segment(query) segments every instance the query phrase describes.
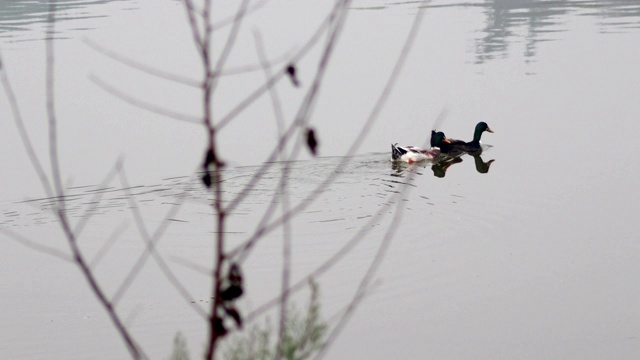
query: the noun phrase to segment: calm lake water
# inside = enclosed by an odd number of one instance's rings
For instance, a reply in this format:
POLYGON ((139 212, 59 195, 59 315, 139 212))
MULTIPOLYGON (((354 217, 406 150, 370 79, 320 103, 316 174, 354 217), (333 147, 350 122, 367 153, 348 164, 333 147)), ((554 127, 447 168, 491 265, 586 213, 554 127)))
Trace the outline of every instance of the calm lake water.
MULTIPOLYGON (((634 359, 640 357, 640 229, 639 155, 633 137, 640 129, 640 1, 430 1, 407 63, 378 119, 338 178, 292 221, 294 281, 302 278, 337 252, 361 229, 370 229, 366 237, 329 271, 319 278, 323 316, 330 322, 347 305, 391 225, 395 233, 370 290, 325 358, 340 359, 634 359), (478 158, 467 156, 447 168, 429 163, 398 167, 390 162, 389 144, 424 145, 434 125, 453 138, 470 139, 478 121, 486 121, 496 133, 483 135, 483 143, 491 146, 478 158)), ((60 154, 70 214, 75 224, 90 216, 80 242, 108 293, 114 294, 145 247, 130 208, 138 205, 149 233, 165 222, 170 224, 158 244, 159 251, 191 296, 193 303, 180 297, 151 259, 118 303, 118 309, 151 359, 167 358, 176 332, 185 334, 192 357, 199 359, 206 334, 205 323, 192 307, 208 308, 210 279, 194 268, 211 266, 213 222, 208 201, 211 197, 196 178, 206 141, 203 128, 138 108, 105 91, 103 83, 134 98, 195 117, 200 109, 198 90, 136 70, 96 50, 96 45, 132 60, 189 79, 198 79, 200 68, 181 1, 168 0, 60 1, 55 45, 57 110, 60 123, 60 154), (129 181, 103 181, 120 159, 129 181)), ((0 163, 3 169, 0 222, 0 359, 126 359, 128 352, 74 265, 24 246, 7 235, 7 230, 66 253, 67 246, 20 141, 4 91, 0 97, 0 163)), ((403 1, 356 1, 352 5, 311 121, 319 136, 320 158, 302 154, 296 161, 275 163, 231 217, 227 232, 231 247, 250 237, 271 203, 283 170, 290 170, 288 192, 292 205, 307 201, 308 194, 332 174, 359 133, 390 72, 421 2, 403 1)), ((0 55, 38 154, 47 162, 45 67, 46 4, 40 1, 0 1, 0 55)), ((230 70, 258 63, 253 32, 261 33, 268 57, 276 62, 300 49, 332 7, 331 1, 268 1, 246 19, 229 62, 230 70)), ((277 124, 267 97, 226 127, 220 139, 227 199, 240 193, 276 143, 277 124)), ((247 285, 241 311, 250 312, 280 292, 282 233, 271 232, 243 264, 247 285)), ((222 117, 265 79, 261 70, 223 77, 215 99, 215 117, 222 117)), ((297 64, 301 89, 283 81, 277 88, 286 119, 292 119, 313 78, 320 52, 318 48, 297 64)), ((235 8, 224 2, 215 8, 217 22, 233 15, 235 8)), ((227 28, 222 29, 213 44, 220 50, 227 28)), ((303 308, 307 295, 303 291, 294 300, 303 308)))

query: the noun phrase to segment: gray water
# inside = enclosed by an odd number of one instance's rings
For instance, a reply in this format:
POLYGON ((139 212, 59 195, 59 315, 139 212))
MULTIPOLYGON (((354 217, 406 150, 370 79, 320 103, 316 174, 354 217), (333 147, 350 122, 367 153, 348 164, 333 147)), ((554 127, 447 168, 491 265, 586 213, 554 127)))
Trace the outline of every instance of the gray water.
MULTIPOLYGON (((523 1, 431 2, 403 72, 377 121, 339 177, 293 220, 293 279, 300 279, 342 248, 361 228, 371 232, 339 263, 319 279, 323 315, 329 321, 348 303, 390 225, 396 232, 372 287, 327 356, 333 359, 443 358, 448 359, 634 359, 640 357, 640 274, 638 156, 634 139, 640 117, 640 1, 523 1), (479 160, 467 155, 445 170, 430 163, 399 167, 390 163, 389 144, 423 145, 434 125, 452 137, 470 139, 476 122, 486 121, 496 133, 483 135, 483 143, 490 145, 479 160), (400 223, 391 221, 400 210, 400 223), (374 217, 381 208, 387 216, 374 217)), ((197 90, 135 70, 95 50, 89 42, 158 69, 196 80, 200 68, 180 1, 66 1, 56 28, 57 111, 60 122, 60 153, 72 221, 89 218, 80 241, 108 293, 115 293, 131 265, 145 249, 129 207, 138 205, 150 232, 165 221, 171 224, 159 243, 159 251, 193 297, 193 304, 179 296, 150 260, 117 306, 151 358, 166 358, 176 331, 185 334, 193 358, 199 357, 207 328, 191 306, 207 307, 210 280, 193 268, 211 266, 213 226, 208 194, 196 179, 206 140, 202 127, 161 116, 123 102, 96 84, 106 83, 137 99, 193 116, 200 109, 197 90), (117 161, 122 159, 128 182, 102 183, 117 161), (168 220, 165 215, 181 198, 185 203, 168 220)), ((250 236, 271 202, 283 169, 290 168, 288 195, 295 205, 335 170, 363 125, 388 76, 420 2, 362 1, 353 3, 312 119, 320 140, 320 158, 303 153, 296 162, 276 163, 229 220, 228 237, 231 247, 250 236)), ((13 359, 126 358, 126 350, 75 266, 19 244, 3 233, 0 243, 0 357, 13 359)), ((38 152, 46 159, 47 143, 44 82, 46 12, 32 1, 0 3, 0 53, 38 152)), ((65 252, 64 239, 20 141, 5 94, 0 97, 0 129, 2 178, 0 227, 65 252)), ((253 31, 260 30, 268 56, 276 60, 297 50, 332 6, 328 1, 271 1, 248 18, 230 61, 230 69, 257 63, 253 31)), ((227 163, 225 196, 237 195, 274 145, 278 128, 267 97, 223 130, 221 155, 227 163)), ((245 264, 247 291, 241 307, 248 313, 280 291, 281 232, 273 232, 256 248, 245 264)), ((222 78, 214 115, 222 117, 265 78, 261 70, 222 78)), ((291 119, 304 92, 284 82, 278 86, 286 119, 291 119)), ((310 86, 319 51, 297 64, 303 90, 310 86)), ((216 19, 233 14, 234 7, 217 6, 216 19)), ((305 294, 296 299, 304 306, 305 294)))

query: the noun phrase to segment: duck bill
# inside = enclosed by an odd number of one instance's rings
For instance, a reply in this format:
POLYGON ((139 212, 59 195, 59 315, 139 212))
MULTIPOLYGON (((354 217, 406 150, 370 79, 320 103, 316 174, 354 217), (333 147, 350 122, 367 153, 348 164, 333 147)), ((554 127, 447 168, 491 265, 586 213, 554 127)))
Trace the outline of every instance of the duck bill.
POLYGON ((447 138, 446 138, 442 141, 449 144, 451 144, 451 141, 447 138))
POLYGON ((494 132, 491 128, 488 128, 485 130, 491 133, 495 133, 494 132))

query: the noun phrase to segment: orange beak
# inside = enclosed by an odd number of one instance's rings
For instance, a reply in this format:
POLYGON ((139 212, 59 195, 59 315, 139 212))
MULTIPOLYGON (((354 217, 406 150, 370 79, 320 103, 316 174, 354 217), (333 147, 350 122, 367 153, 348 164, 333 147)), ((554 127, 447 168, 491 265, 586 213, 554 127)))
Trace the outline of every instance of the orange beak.
POLYGON ((451 141, 449 139, 445 138, 443 141, 443 142, 451 144, 451 141))

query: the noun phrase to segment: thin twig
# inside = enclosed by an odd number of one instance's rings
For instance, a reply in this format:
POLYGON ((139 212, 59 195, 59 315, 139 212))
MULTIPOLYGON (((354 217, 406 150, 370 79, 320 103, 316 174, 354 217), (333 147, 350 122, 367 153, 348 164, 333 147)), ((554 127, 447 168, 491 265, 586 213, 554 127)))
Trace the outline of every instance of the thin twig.
POLYGON ((65 261, 72 262, 75 261, 70 255, 59 250, 39 243, 35 241, 29 239, 6 228, 0 228, 0 232, 13 239, 17 242, 27 247, 45 254, 50 255, 65 261))
MULTIPOLYGON (((291 235, 291 223, 287 222, 283 224, 283 258, 281 291, 283 295, 280 304, 279 328, 276 352, 276 360, 280 360, 282 357, 283 345, 285 340, 288 308, 288 289, 290 285, 291 259, 291 248, 292 244, 291 235)), ((288 182, 288 177, 290 169, 290 162, 284 162, 284 166, 281 175, 281 180, 279 183, 279 190, 282 208, 282 212, 285 213, 289 211, 288 182)), ((273 109, 277 124, 278 133, 278 137, 283 136, 284 126, 281 104, 277 92, 273 86, 269 91, 273 109)), ((258 56, 263 67, 266 81, 271 77, 270 69, 267 62, 262 40, 259 32, 255 31, 254 35, 256 46, 258 56)), ((281 161, 287 160, 284 153, 284 143, 280 143, 280 152, 281 161)))
MULTIPOLYGON (((151 75, 167 80, 188 86, 200 88, 202 82, 191 79, 183 75, 179 75, 155 68, 137 61, 126 56, 104 47, 89 39, 84 39, 85 44, 97 52, 114 60, 122 64, 151 75)), ((221 77, 249 73, 261 70, 261 64, 248 64, 226 69, 223 71, 213 73, 211 77, 221 77)), ((270 64, 282 63, 290 58, 291 49, 283 54, 269 61, 270 64)))
POLYGON ((186 259, 174 256, 169 259, 170 260, 176 263, 186 267, 194 271, 199 274, 203 275, 209 278, 211 275, 211 269, 194 263, 186 259))
MULTIPOLYGON (((104 193, 100 191, 96 191, 90 203, 93 204, 87 208, 84 213, 80 218, 73 230, 75 234, 79 237, 83 230, 86 225, 91 218, 98 206, 104 193)), ((117 173, 117 162, 105 177, 101 183, 100 182, 99 188, 105 188, 115 177, 117 173)))
MULTIPOLYGON (((265 83, 252 92, 225 115, 216 123, 216 128, 220 130, 227 125, 242 112, 259 99, 286 74, 286 70, 287 66, 285 65, 278 71, 265 83)), ((289 63, 296 63, 309 53, 309 52, 321 38, 327 29, 331 27, 335 19, 342 8, 343 2, 338 1, 328 16, 323 20, 314 33, 300 50, 290 59, 289 63)), ((271 161, 275 159, 274 155, 271 161)))
POLYGON ((53 181, 56 197, 56 208, 55 212, 59 220, 72 252, 74 260, 84 276, 90 287, 109 316, 112 322, 123 339, 132 358, 136 359, 147 358, 143 351, 135 341, 117 313, 113 305, 107 297, 87 263, 78 245, 77 236, 73 231, 67 216, 57 149, 57 121, 55 113, 55 95, 54 60, 55 60, 53 35, 55 31, 55 21, 56 1, 50 1, 48 12, 48 26, 46 42, 46 56, 47 60, 46 73, 46 90, 47 96, 46 105, 49 129, 49 152, 51 164, 53 181))
POLYGON ((26 152, 34 169, 47 196, 50 197, 54 196, 51 185, 35 151, 25 126, 17 100, 12 88, 7 73, 6 66, 2 61, 1 55, 0 58, 0 80, 2 83, 10 105, 16 126, 17 126, 20 137, 26 152))
MULTIPOLYGON (((227 26, 234 24, 235 20, 236 20, 237 16, 233 15, 221 20, 211 26, 211 31, 216 31, 227 26)), ((242 16, 245 17, 263 7, 269 0, 262 0, 262 1, 255 3, 252 5, 247 7, 242 16)))
POLYGON ((202 37, 199 30, 196 15, 196 11, 193 4, 192 0, 183 0, 185 5, 186 10, 194 42, 200 52, 203 44, 202 37))
POLYGON ((210 90, 213 94, 217 86, 219 77, 213 75, 221 73, 225 66, 227 60, 231 53, 234 46, 248 6, 249 0, 242 0, 233 22, 231 30, 228 36, 221 54, 212 73, 213 78, 210 81, 210 90))
MULTIPOLYGON (((399 223, 402 217, 403 208, 403 203, 398 199, 395 212, 391 222, 389 225, 378 250, 367 271, 360 283, 352 301, 347 310, 336 326, 332 330, 315 359, 321 359, 326 353, 329 347, 340 333, 353 314, 356 307, 362 298, 374 275, 381 263, 393 237, 398 228, 397 224, 399 223)), ((392 78, 397 78, 402 67, 411 49, 423 18, 426 7, 421 7, 418 11, 414 19, 411 29, 392 73, 392 78)), ((374 106, 374 111, 379 111, 383 105, 380 101, 374 106)), ((405 192, 410 188, 406 185, 402 187, 401 193, 405 192)))
POLYGON ((103 245, 94 256, 92 260, 89 263, 89 267, 94 270, 99 263, 104 257, 115 243, 117 239, 121 236, 128 227, 128 223, 124 222, 113 231, 108 238, 104 241, 103 245))
POLYGON ((199 88, 200 84, 199 82, 188 78, 184 76, 170 73, 162 70, 156 69, 148 65, 141 63, 116 52, 108 49, 88 39, 84 39, 84 43, 97 52, 110 58, 120 63, 151 75, 185 85, 199 88))
MULTIPOLYGON (((350 318, 353 314, 357 306, 365 294, 368 287, 371 281, 382 261, 397 229, 403 213, 403 203, 398 195, 395 212, 391 222, 389 225, 376 254, 359 285, 353 298, 347 309, 337 324, 332 330, 320 350, 314 359, 319 359, 323 357, 329 347, 337 337, 350 318)), ((405 184, 400 191, 403 196, 410 187, 405 184)))
POLYGON ((193 124, 201 125, 201 119, 195 116, 185 114, 173 111, 135 98, 117 89, 95 75, 90 75, 89 79, 102 89, 114 96, 132 105, 157 114, 177 120, 193 124))
MULTIPOLYGON (((422 8, 417 14, 407 39, 389 78, 380 96, 361 131, 359 135, 353 143, 344 159, 337 167, 332 176, 327 177, 324 182, 305 199, 301 201, 299 205, 293 208, 289 213, 284 215, 282 218, 260 228, 242 245, 230 252, 230 255, 235 254, 240 254, 240 258, 246 256, 246 251, 254 246, 256 241, 267 233, 275 229, 284 221, 288 221, 289 218, 309 205, 328 184, 334 181, 336 176, 341 172, 348 162, 350 157, 356 150, 361 141, 367 134, 382 108, 401 70, 405 60, 410 50, 422 19, 424 10, 422 8)), ((369 226, 365 225, 345 246, 338 251, 329 259, 310 274, 292 286, 288 291, 295 291, 301 289, 309 278, 315 278, 325 272, 332 267, 350 251, 364 236, 368 231, 369 226)), ((282 293, 279 297, 269 301, 250 314, 246 316, 245 321, 248 323, 275 305, 279 303, 282 293)), ((381 208, 376 215, 367 223, 370 224, 385 212, 384 208, 381 208)))
MULTIPOLYGON (((302 289, 307 286, 309 280, 318 278, 336 265, 360 243, 379 221, 383 217, 388 214, 390 204, 394 202, 398 202, 402 195, 402 192, 397 192, 392 195, 378 210, 375 214, 369 218, 367 222, 361 226, 359 231, 350 238, 340 249, 336 250, 332 256, 327 259, 306 276, 299 280, 286 291, 291 293, 302 289)), ((278 305, 283 294, 281 294, 276 297, 266 302, 251 313, 246 316, 245 322, 249 323, 274 306, 278 305)), ((403 187, 409 185, 409 183, 402 183, 403 187)))
POLYGON ((196 304, 192 302, 193 298, 179 280, 164 260, 158 253, 156 248, 157 244, 171 223, 168 219, 174 217, 180 208, 184 197, 180 197, 178 203, 172 206, 158 228, 150 235, 146 228, 139 209, 133 195, 129 192, 130 187, 125 173, 119 168, 118 174, 127 195, 137 228, 146 246, 146 250, 138 259, 114 294, 112 301, 115 305, 121 299, 144 266, 150 255, 154 259, 169 282, 183 298, 195 311, 198 314, 205 318, 207 317, 206 312, 196 304))
POLYGON ((399 76, 417 33, 425 8, 421 8, 418 12, 406 41, 387 81, 378 99, 366 121, 355 140, 350 147, 343 159, 336 167, 335 171, 330 175, 315 189, 304 199, 302 200, 287 213, 270 223, 258 228, 250 238, 246 240, 244 244, 231 251, 229 255, 236 255, 253 247, 254 243, 263 236, 279 227, 283 222, 288 220, 307 207, 335 180, 348 164, 352 155, 356 152, 363 140, 373 127, 374 123, 385 104, 399 76))
POLYGON ((65 206, 65 202, 57 151, 57 121, 55 113, 55 93, 54 84, 55 80, 54 71, 55 64, 54 43, 53 38, 55 31, 55 20, 54 13, 56 10, 56 2, 52 1, 49 5, 48 17, 47 20, 49 24, 47 31, 46 42, 46 107, 48 119, 49 139, 49 149, 50 163, 55 193, 58 198, 57 204, 60 210, 64 212, 65 206))
MULTIPOLYGON (((249 193, 248 189, 253 188, 262 178, 274 163, 280 153, 281 147, 287 144, 289 140, 301 127, 299 123, 294 121, 283 135, 278 140, 277 144, 269 155, 267 159, 253 177, 230 203, 225 208, 228 213, 234 210, 246 197, 249 193)), ((274 85, 281 78, 286 74, 286 67, 283 67, 264 84, 255 91, 217 123, 217 129, 220 130, 224 125, 228 123, 237 115, 254 101, 259 98, 274 85)), ((296 54, 290 62, 294 62, 306 54, 319 39, 324 32, 326 28, 332 26, 335 19, 344 4, 338 1, 327 18, 322 23, 314 34, 298 54, 296 54)))

